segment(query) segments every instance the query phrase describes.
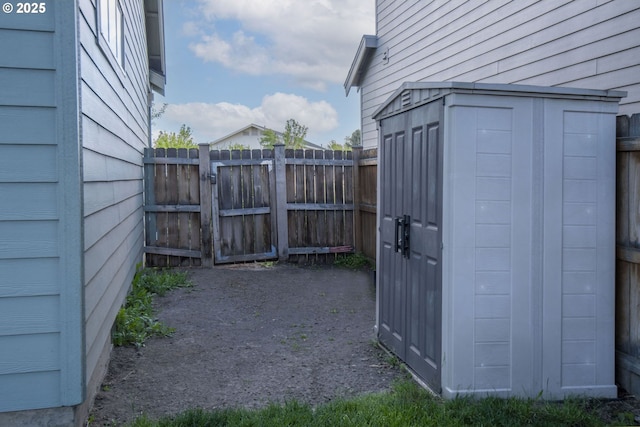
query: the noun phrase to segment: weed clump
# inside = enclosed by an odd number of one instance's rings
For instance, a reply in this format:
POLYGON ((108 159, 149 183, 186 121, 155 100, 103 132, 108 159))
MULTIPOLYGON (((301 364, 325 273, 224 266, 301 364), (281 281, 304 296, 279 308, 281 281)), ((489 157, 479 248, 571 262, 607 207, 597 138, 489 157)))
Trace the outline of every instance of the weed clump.
POLYGON ((185 273, 166 270, 158 270, 146 268, 137 270, 132 283, 132 288, 126 299, 124 306, 120 309, 116 317, 114 328, 112 335, 112 342, 116 346, 134 345, 140 348, 150 336, 168 336, 175 332, 173 328, 168 327, 160 322, 155 318, 152 304, 154 295, 162 296, 172 289, 192 286, 185 273))
POLYGON ((363 269, 368 269, 372 268, 372 263, 368 257, 361 253, 355 253, 342 256, 337 258, 334 263, 335 266, 348 268, 356 270, 363 269))

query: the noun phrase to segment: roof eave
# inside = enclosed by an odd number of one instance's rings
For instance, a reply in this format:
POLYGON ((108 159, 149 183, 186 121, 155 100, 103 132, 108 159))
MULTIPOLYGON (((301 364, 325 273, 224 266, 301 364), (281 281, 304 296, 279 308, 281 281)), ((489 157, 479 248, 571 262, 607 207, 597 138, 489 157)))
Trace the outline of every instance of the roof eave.
POLYGON ((149 81, 152 89, 163 96, 166 82, 166 68, 165 49, 164 26, 163 0, 144 0, 144 6, 146 21, 147 49, 149 64, 149 81))
POLYGON ((359 46, 346 79, 344 85, 346 97, 348 96, 350 89, 355 86, 356 87, 360 85, 362 77, 366 71, 369 60, 378 46, 378 41, 377 36, 371 35, 363 35, 359 46))

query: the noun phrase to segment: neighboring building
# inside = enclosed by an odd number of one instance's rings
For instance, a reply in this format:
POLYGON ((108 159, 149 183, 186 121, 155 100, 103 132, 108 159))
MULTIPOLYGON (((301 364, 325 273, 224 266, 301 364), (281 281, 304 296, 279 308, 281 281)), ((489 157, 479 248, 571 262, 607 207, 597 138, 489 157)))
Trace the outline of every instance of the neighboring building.
POLYGON ((44 1, 33 3, 6 2, 0 17, 0 236, 0 425, 60 426, 83 425, 86 415, 107 368, 111 348, 110 333, 117 313, 124 300, 143 252, 142 156, 150 141, 149 116, 152 91, 164 92, 164 45, 162 0, 129 1, 111 0, 44 1))
POLYGON ((621 101, 620 114, 630 114, 640 112, 640 2, 599 0, 583 1, 560 0, 554 1, 519 0, 465 1, 438 0, 426 2, 418 1, 376 0, 376 35, 363 37, 345 83, 346 94, 354 87, 360 87, 362 140, 366 148, 378 145, 378 134, 372 114, 403 82, 449 81, 522 84, 626 91, 629 95, 621 101))
MULTIPOLYGON (((260 141, 264 133, 268 128, 254 124, 249 125, 244 127, 210 143, 211 149, 228 149, 233 146, 242 146, 249 149, 261 149, 263 148, 260 141)), ((305 149, 324 149, 324 148, 305 140, 305 149)), ((283 135, 282 133, 276 131, 277 136, 282 139, 283 135)))

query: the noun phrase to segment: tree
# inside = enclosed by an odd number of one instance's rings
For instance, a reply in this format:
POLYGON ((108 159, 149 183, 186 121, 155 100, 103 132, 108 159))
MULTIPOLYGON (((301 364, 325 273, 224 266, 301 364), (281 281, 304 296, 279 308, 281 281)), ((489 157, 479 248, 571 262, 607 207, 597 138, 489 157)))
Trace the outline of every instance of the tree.
POLYGON ((361 133, 360 129, 356 129, 350 136, 345 137, 345 146, 351 147, 356 146, 360 146, 361 144, 361 133))
POLYGON ((161 132, 154 142, 154 148, 197 148, 197 144, 193 140, 191 128, 183 124, 177 134, 174 132, 161 132))
POLYGON ((304 148, 305 144, 305 138, 308 131, 308 127, 300 124, 294 119, 288 119, 285 125, 285 129, 283 134, 283 138, 284 142, 286 148, 300 149, 304 148))
POLYGON ((280 140, 276 132, 270 129, 266 129, 263 133, 261 138, 259 142, 264 148, 273 149, 273 148, 276 144, 280 143, 280 140))
POLYGON ((290 119, 286 122, 284 131, 282 134, 282 140, 278 133, 270 129, 265 130, 260 140, 261 145, 266 148, 273 148, 276 144, 283 143, 286 148, 299 149, 303 149, 305 146, 305 138, 308 131, 308 127, 300 124, 294 119, 290 119))
POLYGON ((344 146, 341 144, 337 143, 337 141, 333 140, 331 140, 328 144, 328 148, 331 150, 338 151, 342 151, 344 150, 344 146))
POLYGON ((151 116, 152 124, 157 119, 161 117, 165 112, 168 105, 167 103, 163 103, 161 107, 157 108, 155 103, 152 103, 151 112, 151 116))

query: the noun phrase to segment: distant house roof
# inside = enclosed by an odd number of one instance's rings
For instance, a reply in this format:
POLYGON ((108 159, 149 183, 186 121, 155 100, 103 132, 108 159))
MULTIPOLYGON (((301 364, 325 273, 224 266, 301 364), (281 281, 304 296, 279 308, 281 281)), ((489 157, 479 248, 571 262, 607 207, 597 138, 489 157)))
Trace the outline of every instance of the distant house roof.
MULTIPOLYGON (((230 140, 236 137, 242 136, 246 132, 255 129, 259 131, 258 137, 261 137, 263 132, 269 129, 269 128, 251 123, 250 124, 231 133, 215 140, 210 143, 212 147, 230 142, 230 140)), ((310 149, 325 149, 321 146, 305 140, 305 148, 310 149)), ((282 132, 274 131, 281 140, 283 136, 282 132)))
POLYGON ((150 74, 149 77, 152 89, 162 95, 164 95, 164 90, 166 82, 165 45, 164 32, 163 5, 163 0, 144 0, 144 5, 146 20, 147 48, 150 74))
POLYGON ((366 68, 378 45, 378 41, 377 36, 371 35, 364 35, 361 41, 346 79, 344 86, 346 95, 348 95, 351 87, 356 87, 360 86, 362 78, 366 70, 366 68))

